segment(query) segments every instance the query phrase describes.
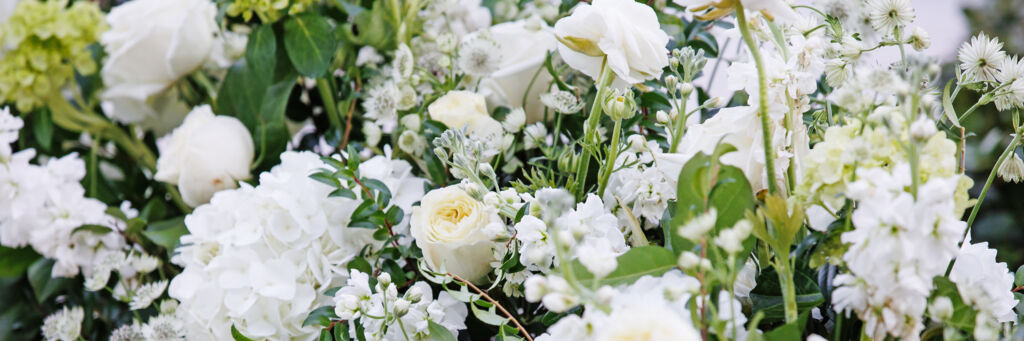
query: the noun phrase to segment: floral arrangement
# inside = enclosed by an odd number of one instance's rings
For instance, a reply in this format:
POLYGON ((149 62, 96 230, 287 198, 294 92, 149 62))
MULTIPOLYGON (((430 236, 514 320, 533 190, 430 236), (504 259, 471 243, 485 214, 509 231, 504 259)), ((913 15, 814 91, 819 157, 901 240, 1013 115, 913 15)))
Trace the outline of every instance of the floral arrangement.
POLYGON ((137 0, 121 2, 17 0, 0 26, 0 170, 0 340, 432 340, 988 340, 1021 338, 1024 269, 1012 272, 986 243, 971 242, 971 229, 992 182, 1024 180, 1020 111, 1024 108, 1024 60, 1004 51, 1001 40, 980 34, 963 43, 951 74, 922 52, 931 43, 908 0, 822 0, 795 5, 785 0, 564 1, 544 0, 276 0, 137 0), (974 135, 960 123, 981 108, 994 108, 1014 125, 988 178, 972 179, 965 174, 965 142, 974 135), (899 51, 899 59, 887 65, 874 57, 878 50, 899 51), (964 96, 978 99, 967 109, 952 105, 964 96))

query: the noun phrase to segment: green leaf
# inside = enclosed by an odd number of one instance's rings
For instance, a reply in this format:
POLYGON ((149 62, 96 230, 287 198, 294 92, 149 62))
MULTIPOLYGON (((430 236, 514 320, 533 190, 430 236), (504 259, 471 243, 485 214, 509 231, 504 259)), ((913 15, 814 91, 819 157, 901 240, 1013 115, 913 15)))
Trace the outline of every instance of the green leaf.
POLYGON ((954 109, 950 95, 950 87, 953 83, 953 79, 949 80, 944 88, 943 93, 942 101, 943 111, 945 115, 955 127, 961 128, 962 127, 959 122, 959 119, 954 109))
POLYGON ((335 49, 335 42, 330 25, 325 18, 315 13, 307 12, 287 19, 284 24, 284 43, 288 57, 300 74, 314 78, 319 77, 326 73, 335 49))
POLYGON ((10 278, 13 277, 19 277, 41 256, 34 251, 31 247, 11 248, 0 246, 0 277, 10 278))
POLYGON ((334 319, 338 319, 338 317, 335 313, 333 307, 329 306, 323 306, 313 310, 313 311, 309 313, 305 319, 302 324, 303 327, 316 324, 325 327, 330 326, 331 320, 334 319))
POLYGON ((340 322, 335 324, 332 328, 333 328, 333 336, 336 341, 340 341, 349 340, 349 336, 348 327, 346 323, 340 322))
POLYGON ((491 306, 486 310, 479 308, 478 305, 482 303, 478 301, 469 304, 474 315, 482 322, 495 326, 499 326, 506 322, 507 318, 501 316, 496 313, 496 308, 493 306, 491 306))
POLYGON ((257 27, 248 38, 245 54, 245 58, 249 66, 261 76, 269 77, 273 76, 273 71, 276 65, 276 54, 277 42, 274 30, 272 25, 263 24, 257 27))
POLYGON ((429 321, 428 328, 429 333, 433 341, 456 341, 456 339, 448 329, 432 321, 429 321))
MULTIPOLYGON (((676 267, 677 260, 673 252, 665 248, 657 246, 642 246, 633 248, 621 255, 617 259, 618 264, 615 270, 599 281, 600 284, 613 286, 632 283, 644 276, 658 276, 676 267)), ((595 277, 577 260, 572 263, 573 270, 579 280, 587 284, 595 277)))
POLYGON ((325 328, 326 329, 321 329, 321 331, 318 340, 321 341, 332 341, 332 336, 330 332, 325 328))
POLYGON ((95 234, 105 234, 114 231, 109 227, 101 225, 90 224, 86 224, 75 228, 72 232, 72 234, 81 231, 91 232, 95 234))
POLYGON ((357 257, 348 262, 347 268, 350 270, 354 269, 367 274, 372 274, 372 267, 370 263, 363 257, 357 257))
POLYGON ((237 341, 255 341, 241 334, 234 325, 232 325, 231 330, 231 334, 234 340, 237 341))
POLYGON ((1015 279, 1014 282, 1016 287, 1024 286, 1024 265, 1021 265, 1016 271, 1015 275, 1015 279))
POLYGON ((51 274, 55 261, 45 258, 38 258, 28 269, 28 277, 30 285, 36 297, 37 303, 42 303, 46 301, 64 287, 73 281, 68 278, 52 277, 51 274))
POLYGON ((774 329, 764 334, 764 340, 769 341, 781 341, 800 340, 802 336, 807 319, 809 315, 809 311, 808 311, 801 314, 797 320, 774 329))
POLYGON ((145 237, 154 243, 163 247, 170 252, 174 250, 179 243, 180 237, 188 233, 185 223, 185 217, 178 217, 170 219, 151 223, 149 227, 145 229, 142 233, 145 237))
MULTIPOLYGON (((717 218, 714 230, 716 234, 724 229, 730 228, 745 217, 745 213, 755 208, 755 201, 751 187, 742 170, 733 166, 721 165, 717 177, 717 183, 711 191, 709 201, 710 205, 716 209, 717 218)), ((753 250, 756 240, 752 237, 743 242, 744 250, 739 253, 740 257, 737 257, 735 266, 742 267, 749 253, 753 250)))
POLYGON ((706 177, 711 164, 711 157, 702 153, 698 153, 688 161, 682 168, 678 178, 677 189, 677 199, 670 223, 662 224, 667 247, 677 255, 692 248, 695 244, 678 235, 678 228, 705 210, 705 198, 709 190, 706 177))
POLYGON ((54 129, 51 113, 47 110, 41 110, 33 115, 34 120, 33 121, 33 130, 36 140, 43 150, 49 150, 51 146, 54 129))

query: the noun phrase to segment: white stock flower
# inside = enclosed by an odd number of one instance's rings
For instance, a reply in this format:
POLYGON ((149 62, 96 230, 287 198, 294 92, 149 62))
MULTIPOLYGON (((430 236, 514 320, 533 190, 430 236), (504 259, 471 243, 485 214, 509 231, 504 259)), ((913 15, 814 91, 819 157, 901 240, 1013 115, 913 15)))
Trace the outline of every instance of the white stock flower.
POLYGON ((100 96, 106 103, 104 107, 106 114, 118 121, 126 123, 136 123, 160 119, 165 113, 145 108, 153 102, 155 97, 183 76, 197 69, 207 60, 214 48, 217 25, 215 21, 217 10, 213 2, 206 0, 184 0, 178 1, 143 0, 127 2, 114 7, 106 18, 111 28, 102 35, 100 41, 108 55, 100 72, 107 87, 100 96))
POLYGON ((46 317, 41 328, 44 339, 48 341, 73 341, 79 338, 81 331, 81 327, 84 317, 84 311, 82 307, 78 306, 71 308, 65 306, 60 310, 46 317))
POLYGON ((999 71, 999 67, 1003 64, 1006 54, 1003 50, 1003 44, 996 38, 989 38, 984 33, 980 33, 976 36, 972 37, 970 41, 962 44, 959 50, 958 58, 960 62, 960 69, 964 72, 965 80, 971 82, 978 82, 983 81, 992 82, 997 80, 996 77, 999 71))
POLYGON ((419 281, 411 285, 403 296, 398 294, 394 285, 389 285, 387 290, 372 292, 369 285, 369 276, 357 270, 351 270, 348 279, 334 297, 336 314, 352 323, 359 323, 363 325, 364 335, 357 335, 356 328, 348 328, 351 338, 364 338, 368 340, 402 341, 410 339, 421 340, 430 339, 429 323, 436 323, 447 329, 453 336, 458 336, 460 330, 466 329, 465 320, 468 314, 465 304, 454 299, 448 292, 440 291, 435 299, 429 284, 419 281), (354 319, 364 316, 383 316, 390 315, 387 319, 366 318, 354 319))
POLYGON ((446 271, 470 281, 476 281, 486 276, 491 270, 490 264, 494 257, 492 251, 495 244, 483 230, 487 225, 500 219, 495 211, 487 207, 458 186, 450 186, 429 191, 422 199, 419 206, 412 208, 411 234, 422 251, 425 261, 435 271, 446 271))
POLYGON ((546 70, 542 70, 544 62, 549 51, 553 51, 558 45, 551 28, 541 21, 536 23, 531 20, 521 20, 494 25, 489 29, 490 35, 498 45, 498 53, 501 57, 501 61, 497 69, 480 83, 480 92, 485 95, 490 106, 505 106, 511 108, 524 107, 527 124, 543 120, 544 110, 540 98, 545 93, 547 85, 552 81, 552 77, 546 70))
POLYGON ((216 191, 237 187, 237 181, 250 179, 250 165, 254 157, 254 147, 252 138, 249 132, 239 120, 230 116, 216 116, 207 104, 194 109, 188 116, 183 124, 168 135, 159 140, 160 156, 157 162, 157 173, 153 176, 157 180, 178 185, 183 199, 189 205, 195 207, 208 202, 216 191))
POLYGON ((630 0, 596 0, 591 4, 581 3, 575 7, 570 16, 561 19, 554 25, 555 34, 562 43, 558 45, 559 53, 567 64, 596 80, 600 77, 602 63, 606 62, 616 76, 615 86, 621 88, 661 76, 663 68, 668 65, 668 51, 666 47, 670 37, 661 29, 654 11, 647 5, 630 0))
POLYGON ((443 123, 451 129, 457 129, 466 128, 469 135, 479 138, 486 139, 500 137, 502 130, 501 123, 491 117, 488 113, 484 96, 470 91, 451 91, 436 100, 428 106, 428 113, 432 119, 443 123))
POLYGON ((955 283, 961 296, 967 304, 971 305, 987 316, 992 316, 1000 322, 1011 322, 1017 319, 1013 309, 1018 303, 1013 294, 1014 285, 1014 275, 1009 270, 1005 263, 997 263, 996 258, 997 251, 988 247, 988 242, 972 244, 969 237, 964 242, 949 274, 949 279, 955 283))

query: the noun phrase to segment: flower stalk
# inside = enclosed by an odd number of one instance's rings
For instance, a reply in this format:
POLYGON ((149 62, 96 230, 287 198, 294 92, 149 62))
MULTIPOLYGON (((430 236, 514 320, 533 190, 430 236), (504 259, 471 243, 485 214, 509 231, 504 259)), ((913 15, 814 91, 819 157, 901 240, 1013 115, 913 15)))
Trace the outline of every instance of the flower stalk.
POLYGON ((759 93, 759 103, 758 110, 761 121, 763 145, 764 147, 766 173, 768 180, 768 188, 770 194, 778 194, 778 186, 776 182, 775 171, 775 155, 771 142, 767 100, 767 80, 765 70, 764 62, 748 26, 741 2, 736 1, 735 6, 738 25, 742 36, 755 63, 758 75, 759 93))

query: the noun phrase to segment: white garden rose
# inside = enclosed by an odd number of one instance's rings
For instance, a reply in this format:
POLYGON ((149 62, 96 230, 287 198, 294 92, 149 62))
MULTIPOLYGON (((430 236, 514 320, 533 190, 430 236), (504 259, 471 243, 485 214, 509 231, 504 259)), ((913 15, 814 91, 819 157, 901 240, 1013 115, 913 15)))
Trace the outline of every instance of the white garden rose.
POLYGON ((250 168, 254 155, 254 144, 249 132, 238 119, 228 116, 215 116, 207 104, 194 109, 186 118, 183 124, 168 135, 158 141, 160 156, 157 162, 156 180, 178 185, 184 202, 193 207, 201 205, 209 201, 213 194, 220 190, 237 187, 237 181, 251 178, 250 168))
POLYGON ((100 41, 108 56, 101 70, 103 81, 107 87, 101 95, 106 114, 115 120, 126 123, 137 123, 155 118, 160 112, 143 109, 153 101, 154 96, 162 92, 178 79, 200 67, 207 59, 213 50, 218 27, 215 19, 217 8, 210 0, 183 0, 175 1, 153 0, 137 0, 127 2, 112 9, 106 19, 111 29, 102 35, 100 41))
POLYGON ((540 20, 529 19, 503 23, 491 27, 489 31, 492 37, 499 45, 501 58, 500 67, 487 78, 481 81, 480 88, 490 106, 505 106, 511 108, 523 107, 527 117, 527 124, 543 120, 544 107, 539 97, 545 93, 552 79, 550 73, 542 69, 548 52, 554 50, 558 44, 551 28, 540 20), (524 106, 524 95, 526 101, 524 106))
POLYGON ((572 67, 595 79, 599 78, 603 60, 607 63, 617 78, 614 84, 620 88, 654 78, 660 77, 663 68, 668 65, 668 51, 666 47, 670 37, 660 28, 656 14, 650 7, 632 0, 594 0, 592 4, 580 4, 573 11, 571 15, 560 20, 555 25, 555 34, 562 43, 558 45, 559 54, 572 67))
POLYGON ((485 97, 479 94, 468 91, 451 91, 446 94, 428 106, 428 111, 431 119, 441 122, 450 128, 455 129, 466 128, 468 134, 481 138, 498 137, 502 134, 502 125, 488 114, 485 97))
POLYGON ((471 281, 478 280, 491 271, 490 263, 495 259, 492 250, 494 244, 485 232, 485 226, 499 219, 496 212, 489 209, 457 185, 432 190, 423 197, 418 207, 413 207, 411 222, 411 233, 417 245, 422 251, 428 266, 435 271, 443 270, 471 281))

